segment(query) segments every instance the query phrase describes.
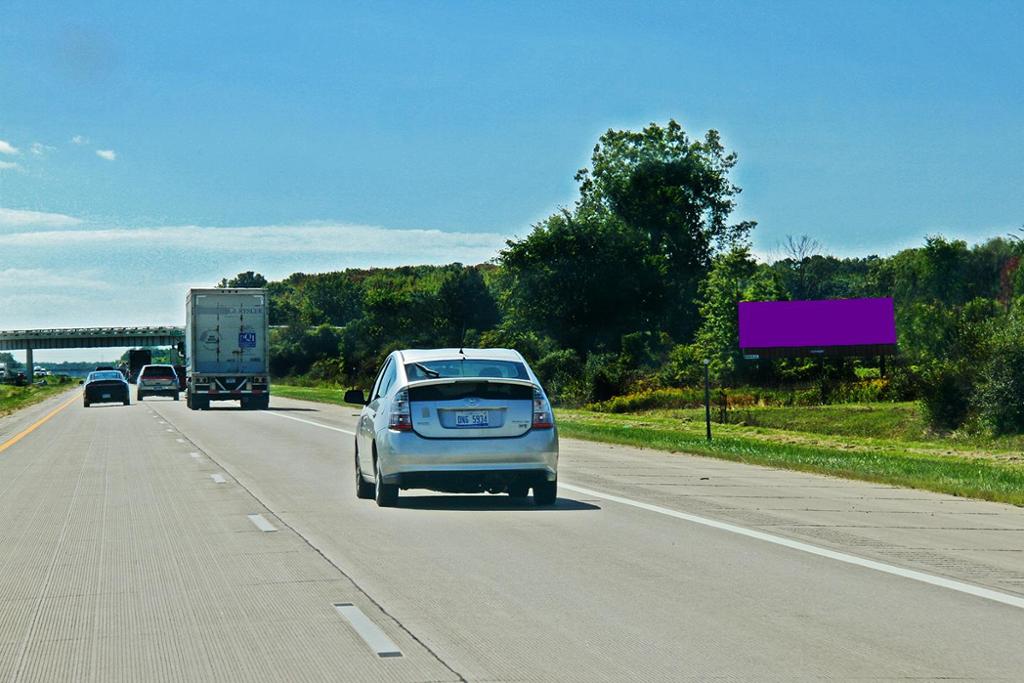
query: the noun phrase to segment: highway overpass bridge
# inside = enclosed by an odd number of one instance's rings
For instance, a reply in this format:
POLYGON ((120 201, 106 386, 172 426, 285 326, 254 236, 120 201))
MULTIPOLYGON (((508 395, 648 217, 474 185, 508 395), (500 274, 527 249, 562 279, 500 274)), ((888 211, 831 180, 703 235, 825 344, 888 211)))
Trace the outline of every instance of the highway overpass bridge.
POLYGON ((158 346, 172 346, 184 340, 184 327, 160 326, 158 327, 111 327, 65 328, 25 330, 0 330, 0 351, 26 351, 26 374, 31 378, 34 371, 33 350, 48 349, 158 346))

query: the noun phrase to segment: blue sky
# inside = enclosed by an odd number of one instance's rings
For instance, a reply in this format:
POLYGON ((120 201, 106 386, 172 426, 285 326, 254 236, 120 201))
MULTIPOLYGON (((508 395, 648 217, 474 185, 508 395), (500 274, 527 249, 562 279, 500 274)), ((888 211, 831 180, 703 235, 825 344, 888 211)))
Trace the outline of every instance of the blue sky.
POLYGON ((753 243, 767 256, 787 234, 812 236, 835 254, 889 253, 938 232, 973 240, 1009 231, 1024 222, 1024 3, 949 2, 721 3, 164 3, 4 2, 0 34, 0 289, 5 293, 0 328, 131 323, 180 323, 184 290, 251 267, 272 276, 356 266, 486 260, 504 241, 575 197, 574 171, 586 163, 596 138, 609 127, 634 127, 675 117, 694 135, 715 127, 741 158, 734 178, 744 189, 736 217, 760 221, 753 243))

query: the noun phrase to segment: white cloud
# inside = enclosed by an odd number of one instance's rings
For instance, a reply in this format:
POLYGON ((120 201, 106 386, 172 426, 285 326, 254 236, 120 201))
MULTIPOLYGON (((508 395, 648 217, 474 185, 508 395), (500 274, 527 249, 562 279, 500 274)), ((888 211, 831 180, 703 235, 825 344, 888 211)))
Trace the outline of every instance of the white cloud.
POLYGON ((44 156, 53 151, 55 151, 55 147, 38 142, 33 142, 30 148, 31 153, 36 156, 44 156))
POLYGON ((0 139, 0 153, 5 154, 11 155, 15 155, 20 154, 19 150, 8 142, 4 140, 0 139))
POLYGON ((21 168, 18 163, 5 161, 0 160, 0 170, 20 170, 21 168))
POLYGON ((116 159, 116 155, 115 151, 111 150, 96 150, 96 155, 104 159, 109 161, 113 161, 116 159))
POLYGON ((108 227, 89 222, 60 226, 60 215, 0 210, 0 253, 22 254, 15 269, 4 271, 0 265, 0 291, 19 290, 4 304, 2 315, 6 328, 23 328, 115 324, 183 324, 185 292, 189 286, 211 286, 222 278, 253 268, 273 280, 298 272, 312 273, 363 267, 382 267, 412 264, 481 263, 494 257, 509 235, 490 233, 452 232, 428 229, 391 229, 375 226, 328 223, 230 227, 178 226, 154 227, 108 227), (3 229, 3 218, 24 224, 3 229), (41 216, 57 216, 51 226, 43 225, 41 216), (111 293, 117 291, 117 306, 111 306, 111 293), (107 289, 104 283, 114 283, 114 289, 107 289))
POLYGON ((98 277, 93 273, 78 272, 65 274, 51 270, 39 269, 8 268, 0 270, 0 288, 7 292, 16 292, 20 289, 27 290, 50 289, 73 289, 108 290, 114 288, 111 283, 98 277))
POLYGON ((71 143, 78 145, 82 145, 87 143, 90 141, 84 136, 80 135, 76 135, 71 138, 71 143))
POLYGON ((434 229, 390 229, 376 226, 321 223, 238 227, 183 226, 35 231, 0 235, 0 247, 14 245, 69 248, 101 245, 149 244, 154 249, 178 249, 194 251, 260 255, 343 255, 354 257, 367 265, 374 265, 380 257, 390 263, 407 263, 478 262, 492 258, 503 245, 508 236, 495 233, 448 232, 434 229))
POLYGON ((23 210, 9 209, 0 207, 0 226, 12 226, 16 227, 27 226, 59 228, 60 227, 68 227, 80 224, 81 220, 77 218, 63 214, 23 210))

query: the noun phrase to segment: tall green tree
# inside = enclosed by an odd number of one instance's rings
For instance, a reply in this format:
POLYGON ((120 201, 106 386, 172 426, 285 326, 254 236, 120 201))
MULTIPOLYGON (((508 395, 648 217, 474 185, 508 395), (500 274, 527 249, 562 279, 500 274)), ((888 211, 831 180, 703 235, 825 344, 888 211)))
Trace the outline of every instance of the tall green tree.
POLYGON ((718 379, 730 382, 735 381, 741 376, 743 367, 738 342, 738 304, 742 301, 778 300, 785 297, 777 276, 770 268, 759 265, 753 258, 748 247, 740 246, 715 257, 711 271, 701 284, 699 309, 701 322, 690 356, 695 361, 709 360, 711 373, 718 379))
POLYGON ((708 131, 702 139, 691 139, 674 119, 664 126, 652 123, 641 131, 606 131, 594 149, 590 167, 576 173, 580 196, 572 210, 564 210, 539 223, 525 239, 510 242, 499 258, 513 284, 508 308, 534 329, 541 329, 565 345, 582 351, 616 346, 623 334, 635 331, 665 331, 678 340, 688 340, 696 329, 696 289, 710 267, 714 253, 743 241, 755 224, 727 222, 740 189, 728 178, 737 156, 726 151, 716 130, 708 131))

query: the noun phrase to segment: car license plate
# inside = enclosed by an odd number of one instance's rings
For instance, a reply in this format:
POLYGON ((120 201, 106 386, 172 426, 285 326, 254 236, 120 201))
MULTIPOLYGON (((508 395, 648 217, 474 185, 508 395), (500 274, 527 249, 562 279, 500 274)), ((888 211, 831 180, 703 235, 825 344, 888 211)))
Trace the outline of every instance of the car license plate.
POLYGON ((489 413, 486 411, 458 411, 455 415, 457 427, 487 427, 489 424, 489 413))
POLYGON ((107 393, 103 393, 102 395, 101 393, 101 398, 106 399, 107 399, 111 398, 111 394, 107 393))

